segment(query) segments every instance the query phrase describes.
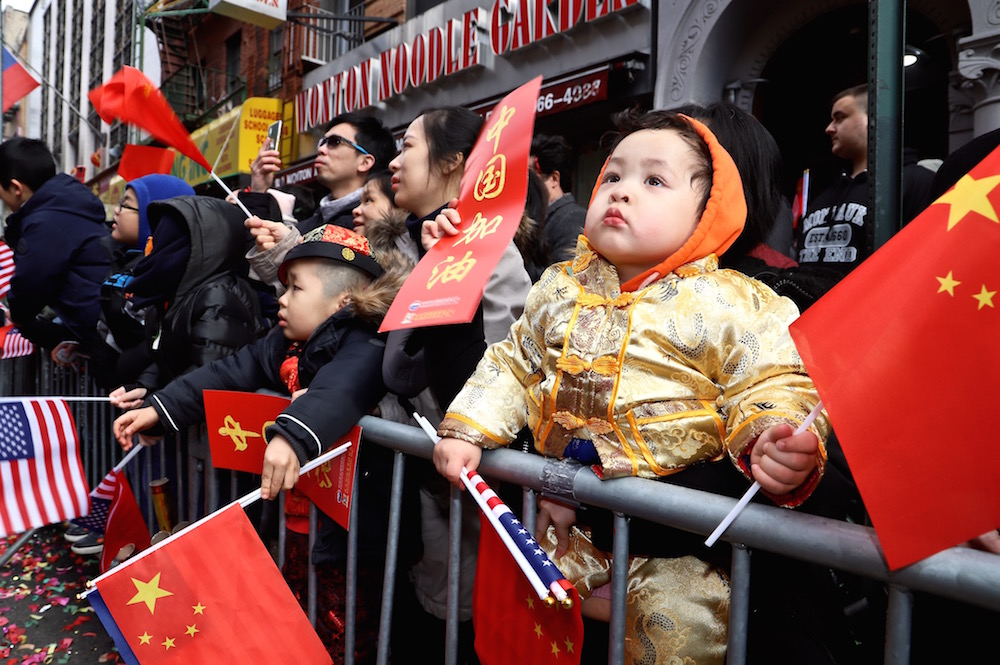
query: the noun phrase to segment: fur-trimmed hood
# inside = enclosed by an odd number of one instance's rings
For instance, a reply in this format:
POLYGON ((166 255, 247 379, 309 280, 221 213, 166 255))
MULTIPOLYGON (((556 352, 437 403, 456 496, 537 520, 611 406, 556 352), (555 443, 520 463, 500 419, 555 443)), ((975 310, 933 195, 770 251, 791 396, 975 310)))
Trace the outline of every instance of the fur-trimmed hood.
POLYGON ((364 287, 350 290, 350 296, 355 316, 376 326, 380 325, 394 298, 416 263, 417 250, 405 227, 406 212, 394 211, 374 223, 366 226, 365 233, 377 261, 384 270, 383 274, 364 287))

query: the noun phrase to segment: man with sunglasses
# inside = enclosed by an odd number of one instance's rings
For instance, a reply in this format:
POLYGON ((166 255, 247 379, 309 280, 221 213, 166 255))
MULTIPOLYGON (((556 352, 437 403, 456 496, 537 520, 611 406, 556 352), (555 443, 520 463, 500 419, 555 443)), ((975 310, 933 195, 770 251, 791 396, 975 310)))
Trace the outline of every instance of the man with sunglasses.
POLYGON ((87 352, 96 340, 100 286, 109 270, 110 256, 100 242, 109 234, 105 224, 106 213, 102 203, 88 188, 68 174, 57 174, 55 162, 50 149, 39 140, 16 137, 0 143, 0 199, 13 212, 7 219, 5 240, 15 253, 15 270, 10 282, 8 297, 11 318, 26 337, 38 346, 51 350, 63 341, 76 341, 87 352), (56 316, 48 316, 45 308, 50 308, 56 316))
POLYGON ((296 245, 303 234, 322 225, 333 224, 353 230, 352 211, 359 203, 366 175, 371 171, 387 168, 388 162, 396 155, 395 142, 391 134, 377 118, 356 113, 345 113, 333 119, 318 143, 314 166, 317 181, 330 191, 323 197, 315 214, 291 227, 270 220, 281 219, 275 210, 274 198, 267 193, 272 187, 275 173, 282 168, 279 150, 274 150, 267 138, 251 167, 251 192, 241 192, 240 199, 256 215, 245 223, 257 242, 246 256, 257 278, 282 290, 276 271, 287 251, 296 245))

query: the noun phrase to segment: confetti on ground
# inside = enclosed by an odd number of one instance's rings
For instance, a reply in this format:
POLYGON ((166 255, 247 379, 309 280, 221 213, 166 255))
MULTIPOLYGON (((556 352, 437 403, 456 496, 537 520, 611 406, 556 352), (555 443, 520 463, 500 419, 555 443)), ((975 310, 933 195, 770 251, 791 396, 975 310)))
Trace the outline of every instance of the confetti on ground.
MULTIPOLYGON (((97 663, 116 665, 123 663, 112 642, 86 601, 77 600, 77 594, 84 590, 86 581, 98 575, 98 558, 75 555, 62 535, 66 525, 52 525, 38 531, 0 570, 0 665, 38 665, 48 663, 62 665, 90 665, 97 663)), ((0 539, 0 554, 5 553, 18 536, 0 539)))

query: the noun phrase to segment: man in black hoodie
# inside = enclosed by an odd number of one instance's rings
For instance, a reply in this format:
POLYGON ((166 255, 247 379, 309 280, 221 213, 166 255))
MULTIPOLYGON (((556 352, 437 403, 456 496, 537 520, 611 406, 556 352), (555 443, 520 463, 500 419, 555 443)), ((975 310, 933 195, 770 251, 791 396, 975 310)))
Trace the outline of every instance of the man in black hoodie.
POLYGON ((63 341, 77 341, 86 351, 97 340, 96 325, 100 309, 99 299, 100 287, 109 270, 110 256, 100 243, 108 234, 103 203, 86 187, 68 174, 57 174, 54 158, 45 143, 32 139, 15 137, 0 144, 0 199, 14 212, 7 219, 5 235, 7 243, 15 251, 15 268, 8 297, 11 318, 25 336, 37 345, 51 349, 63 341), (40 316, 47 306, 57 314, 55 320, 40 316))

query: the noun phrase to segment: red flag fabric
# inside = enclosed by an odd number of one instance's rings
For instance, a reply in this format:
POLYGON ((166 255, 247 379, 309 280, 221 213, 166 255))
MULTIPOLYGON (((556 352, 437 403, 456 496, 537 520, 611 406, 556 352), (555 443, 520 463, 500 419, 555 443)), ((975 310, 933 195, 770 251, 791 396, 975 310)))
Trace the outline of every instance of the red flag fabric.
POLYGON ((567 590, 574 603, 570 610, 557 603, 549 607, 540 599, 487 519, 480 512, 481 526, 479 548, 473 594, 473 620, 476 652, 483 665, 521 665, 525 663, 547 663, 565 665, 580 663, 583 635, 583 627, 578 592, 571 586, 567 590))
POLYGON ((17 328, 11 324, 6 326, 0 327, 0 359, 7 359, 29 355, 34 352, 34 345, 19 332, 17 328))
POLYGON ((263 467, 263 457, 266 446, 264 431, 291 401, 284 397, 235 391, 203 390, 212 463, 217 468, 230 469, 260 474, 263 467))
POLYGON ((896 569, 1000 526, 1000 503, 996 499, 996 470, 1000 465, 1000 448, 989 443, 988 422, 981 417, 980 407, 1000 399, 1000 357, 993 351, 1000 327, 1000 283, 995 259, 1000 245, 1000 151, 995 151, 806 312, 791 326, 791 333, 830 416, 890 567, 896 569))
POLYGON ((149 174, 170 174, 176 154, 172 150, 151 146, 127 144, 124 149, 118 167, 118 174, 127 181, 131 181, 149 174))
POLYGON ((347 435, 325 450, 336 448, 349 441, 353 444, 346 452, 306 474, 300 476, 296 489, 305 495, 320 509, 345 529, 348 529, 350 505, 352 498, 358 453, 362 430, 356 425, 347 435))
POLYGON ((2 100, 3 112, 8 111, 13 105, 40 85, 39 81, 24 67, 4 45, 2 52, 2 70, 3 96, 2 100))
POLYGON ((123 472, 112 470, 104 481, 108 481, 114 475, 114 495, 107 513, 107 519, 104 528, 104 545, 100 561, 100 569, 103 573, 110 568, 111 563, 121 548, 129 544, 134 545, 136 553, 150 546, 150 533, 144 518, 131 490, 130 485, 123 472))
POLYGON ((165 97, 140 70, 124 65, 112 78, 102 85, 90 91, 88 97, 102 119, 109 123, 116 119, 144 130, 157 139, 211 171, 211 166, 195 144, 165 97))
POLYGON ((233 504, 112 570, 108 576, 96 581, 96 591, 88 596, 126 661, 146 665, 173 663, 291 663, 328 664, 332 661, 239 504, 233 504))
POLYGON ((65 401, 54 399, 7 398, 0 402, 0 537, 76 517, 86 513, 89 491, 80 458, 75 423, 65 401))

